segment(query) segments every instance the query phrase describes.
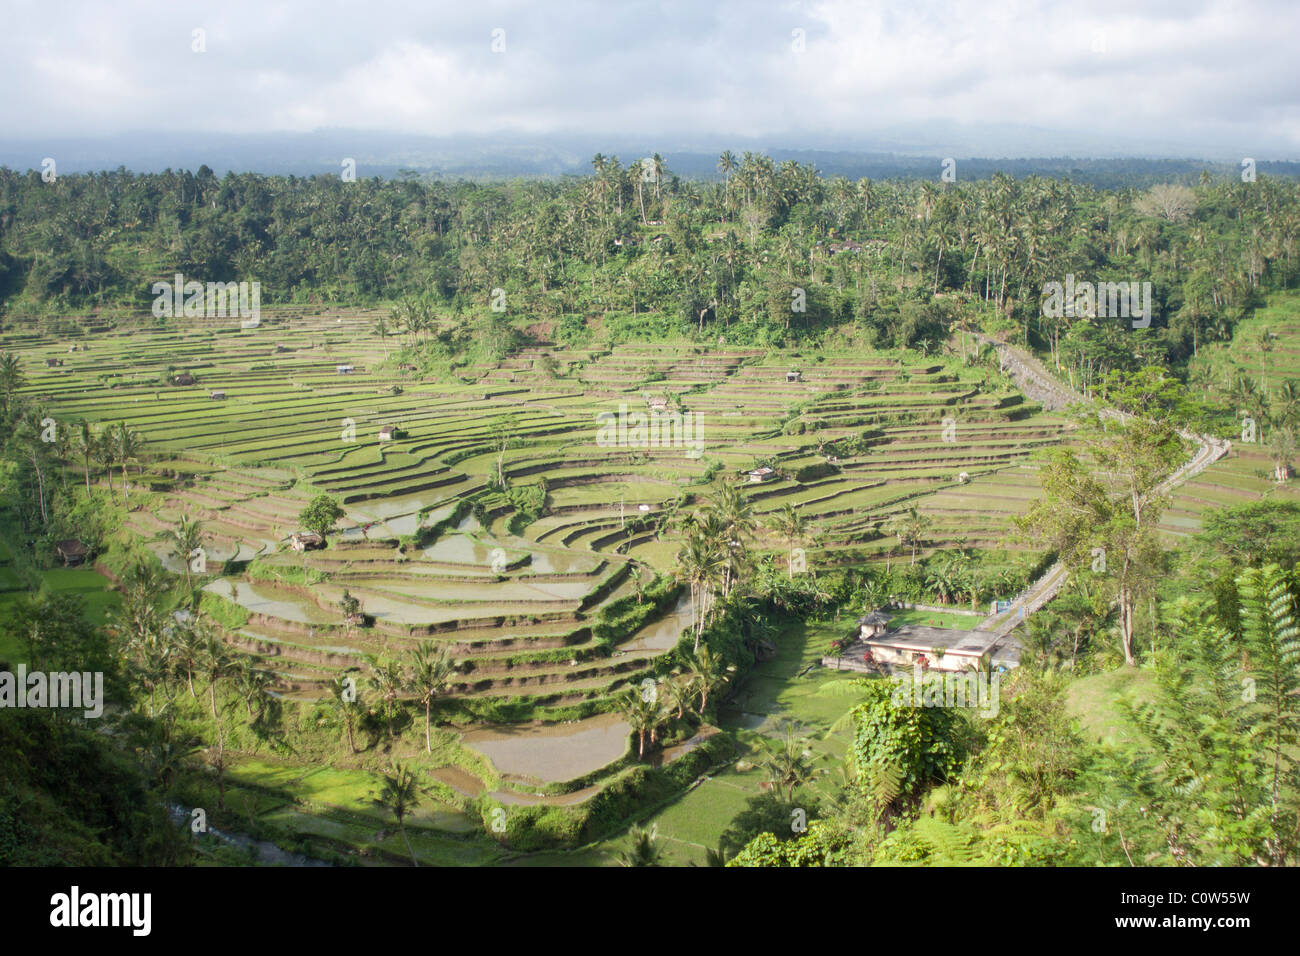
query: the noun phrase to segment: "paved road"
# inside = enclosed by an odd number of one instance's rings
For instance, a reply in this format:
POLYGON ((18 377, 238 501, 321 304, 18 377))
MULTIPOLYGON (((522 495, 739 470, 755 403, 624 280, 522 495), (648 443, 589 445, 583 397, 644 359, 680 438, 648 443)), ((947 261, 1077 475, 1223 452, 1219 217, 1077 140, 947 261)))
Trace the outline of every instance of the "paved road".
MULTIPOLYGON (((993 346, 998 352, 1003 370, 1013 378, 1028 397, 1040 402, 1049 410, 1057 410, 1074 403, 1093 404, 1092 400, 1066 386, 1054 378, 1036 357, 1017 347, 998 342, 985 336, 976 335, 977 340, 993 346)), ((1058 561, 1012 602, 1008 609, 985 619, 978 627, 993 632, 1007 639, 1000 647, 1004 650, 1014 650, 1018 658, 1018 641, 1009 635, 1024 619, 1056 596, 1068 578, 1067 569, 1058 561)), ((1230 450, 1231 442, 1182 430, 1181 437, 1198 443, 1198 450, 1193 457, 1157 486, 1157 493, 1166 493, 1224 456, 1230 450)), ((1108 409, 1103 415, 1126 420, 1132 416, 1108 409)))

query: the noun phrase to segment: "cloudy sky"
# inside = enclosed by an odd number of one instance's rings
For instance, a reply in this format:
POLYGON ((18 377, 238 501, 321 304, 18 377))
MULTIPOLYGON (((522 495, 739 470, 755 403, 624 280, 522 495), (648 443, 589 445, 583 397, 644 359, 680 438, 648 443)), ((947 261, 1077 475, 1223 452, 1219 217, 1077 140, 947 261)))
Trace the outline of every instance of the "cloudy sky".
POLYGON ((1051 143, 1096 143, 1096 156, 1115 152, 1300 159, 1300 4, 1292 0, 1158 0, 946 2, 942 0, 783 2, 777 0, 444 2, 219 0, 194 2, 5 0, 0 45, 0 138, 83 137, 138 131, 260 134, 334 129, 521 138, 573 133, 597 142, 603 137, 663 136, 705 147, 758 137, 774 145, 870 148, 882 133, 962 129, 978 144, 1024 130, 1051 155, 1051 143))

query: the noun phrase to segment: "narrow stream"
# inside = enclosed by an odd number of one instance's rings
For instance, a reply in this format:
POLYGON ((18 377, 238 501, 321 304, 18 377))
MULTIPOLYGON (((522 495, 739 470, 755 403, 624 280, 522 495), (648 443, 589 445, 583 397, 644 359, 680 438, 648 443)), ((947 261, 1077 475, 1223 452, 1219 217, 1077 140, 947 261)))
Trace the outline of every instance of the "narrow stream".
MULTIPOLYGON (((299 854, 286 852, 270 841, 257 840, 243 833, 229 833, 210 826, 205 835, 215 838, 229 845, 247 849, 251 848, 255 853, 259 862, 268 865, 276 865, 294 867, 327 867, 333 864, 299 854)), ((176 804, 169 804, 168 811, 174 822, 188 827, 191 820, 192 809, 176 804)))

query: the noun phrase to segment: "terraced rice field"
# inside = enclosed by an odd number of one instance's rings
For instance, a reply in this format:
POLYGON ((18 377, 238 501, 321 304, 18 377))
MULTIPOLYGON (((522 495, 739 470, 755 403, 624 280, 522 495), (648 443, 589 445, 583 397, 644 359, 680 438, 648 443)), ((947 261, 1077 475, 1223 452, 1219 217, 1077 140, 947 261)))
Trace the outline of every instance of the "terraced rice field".
MULTIPOLYGON (((1208 383, 1221 389, 1240 376, 1247 377, 1271 396, 1287 380, 1300 382, 1300 295, 1279 296, 1236 329, 1231 343, 1204 346, 1192 364, 1193 376, 1203 369, 1208 375, 1208 383)), ((1170 510, 1164 515, 1161 527, 1172 542, 1201 530, 1201 515, 1207 510, 1236 505, 1266 497, 1300 501, 1300 485, 1294 478, 1281 486, 1275 482, 1267 444, 1269 433, 1261 429, 1254 443, 1242 442, 1240 433, 1223 435, 1233 442, 1231 453, 1177 490, 1170 510)))
MULTIPOLYGON (((819 532, 806 557, 811 568, 881 558, 899 544, 880 529, 892 515, 914 503, 933 520, 926 551, 964 540, 970 546, 1005 547, 1009 522, 1039 493, 1032 452, 1061 441, 1066 423, 985 374, 892 354, 795 355, 663 345, 575 351, 540 345, 493 366, 459 368, 454 382, 429 380, 391 359, 399 342, 372 334, 373 313, 300 310, 264 313, 260 328, 244 330, 196 319, 186 326, 10 337, 1 344, 24 354, 29 387, 59 423, 127 421, 145 440, 141 465, 131 467, 130 529, 149 541, 186 515, 204 522, 210 591, 245 608, 247 622, 233 637, 243 649, 264 656, 284 694, 317 697, 329 680, 370 653, 399 653, 423 638, 445 642, 462 665, 455 695, 501 701, 527 698, 546 706, 602 702, 643 676, 653 659, 673 646, 690 613, 681 607, 636 633, 624 634, 610 655, 592 638, 591 617, 603 606, 674 570, 675 540, 641 521, 707 499, 706 469, 742 486, 760 517, 794 502, 819 532), (603 440, 599 414, 641 413, 660 399, 695 417, 690 440, 640 447, 603 440), (287 548, 300 509, 322 490, 339 498, 347 514, 327 549, 300 555, 287 548), (512 489, 544 483, 545 507, 532 521, 521 521, 488 486, 498 460, 492 424, 503 419, 514 436, 501 465, 512 489), (344 589, 360 599, 373 627, 348 627, 337 608, 344 589), (866 450, 832 460, 825 446, 838 438, 865 438, 866 450), (776 480, 752 483, 745 474, 764 461, 776 467, 776 480), (305 568, 327 576, 311 588, 285 583, 305 568), (166 384, 182 371, 196 377, 193 385, 166 384), (378 436, 390 424, 401 429, 390 441, 378 436)), ((773 537, 760 545, 784 553, 785 543, 773 537)))

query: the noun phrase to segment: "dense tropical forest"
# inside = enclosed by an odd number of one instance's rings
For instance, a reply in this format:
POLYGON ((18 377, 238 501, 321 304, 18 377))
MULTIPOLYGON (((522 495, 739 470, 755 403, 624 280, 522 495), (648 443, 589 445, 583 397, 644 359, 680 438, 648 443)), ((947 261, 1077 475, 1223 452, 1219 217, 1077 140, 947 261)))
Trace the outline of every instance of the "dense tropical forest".
POLYGON ((1294 284, 1298 185, 1289 179, 1228 180, 1105 191, 1060 180, 997 176, 977 182, 887 181, 822 179, 813 166, 726 153, 719 161, 722 183, 696 183, 675 178, 658 157, 628 164, 598 155, 584 180, 490 184, 229 175, 218 180, 208 168, 149 176, 118 172, 64 177, 46 184, 38 173, 0 172, 0 295, 10 316, 149 309, 151 283, 178 272, 207 281, 260 281, 264 302, 370 303, 410 297, 461 315, 486 311, 493 288, 505 289, 509 311, 548 325, 559 341, 582 340, 588 317, 605 316, 614 339, 647 338, 691 330, 740 344, 772 345, 817 338, 847 323, 881 346, 936 346, 972 298, 1047 345, 1084 377, 1148 362, 1182 367, 1204 342, 1227 340, 1235 318, 1270 289, 1294 284), (1071 274, 1100 281, 1151 281, 1156 312, 1150 334, 1124 336, 1113 324, 1041 320, 1042 284, 1071 274), (792 287, 805 290, 803 309, 792 311, 792 287))
MULTIPOLYGON (((1292 472, 1300 423, 1300 183, 1266 177, 1107 190, 1050 178, 931 181, 825 179, 810 165, 723 153, 717 183, 680 179, 657 157, 626 164, 598 154, 584 179, 495 183, 117 172, 56 178, 0 170, 0 406, 4 592, 0 660, 107 674, 113 732, 57 713, 0 713, 0 862, 101 864, 249 862, 237 848, 200 846, 172 818, 201 806, 220 824, 331 862, 501 862, 534 851, 553 862, 759 865, 1295 865, 1300 846, 1300 505, 1292 472), (897 681, 813 672, 859 614, 907 605, 920 624, 1024 592, 1057 561, 1070 581, 1019 627, 1020 666, 1003 673, 998 714, 899 704, 897 681), (482 627, 492 641, 392 626, 413 555, 432 554, 429 577, 464 563, 445 546, 464 527, 502 548, 491 569, 498 585, 529 562, 511 550, 560 538, 585 546, 580 608, 568 618, 518 615, 534 646, 482 627), (579 722, 614 714, 631 729, 626 751, 604 768, 529 787, 530 804, 459 736, 484 724, 579 722), (595 402, 662 388, 664 406, 740 413, 702 462, 590 450, 595 402), (152 313, 153 285, 180 275, 203 282, 257 282, 277 342, 271 354, 152 313), (1150 327, 1083 308, 1045 316, 1044 286, 1072 278, 1152 284, 1150 327), (386 402, 416 436, 397 453, 340 451, 334 423, 386 402), (442 477, 457 497, 421 502, 409 528, 362 507, 442 477), (627 635, 689 608, 669 645, 618 664, 627 635), (980 434, 952 452, 914 437, 955 409, 980 434), (1204 447, 1230 438, 1241 447, 1183 489, 1166 483, 1204 447), (256 594, 328 594, 329 614, 248 609, 256 594), (954 477, 990 481, 954 518, 927 496, 954 477), (730 775, 766 778, 742 806, 700 782, 725 765, 730 775), (73 537, 90 546, 94 571, 59 568, 56 549, 73 537), (690 787, 715 830, 693 832, 673 807, 690 787), (335 775, 306 797, 285 767, 326 766, 335 775), (395 826, 382 849, 357 852, 369 813, 395 826), (328 391, 365 356, 366 399, 328 391), (329 543, 310 557, 279 541, 292 524, 329 543), (1005 520, 979 525, 979 494, 1011 503, 1005 520), (434 799, 471 823, 449 829, 419 812, 434 799), (748 726, 769 685, 780 725, 748 726), (760 466, 782 474, 769 491, 737 491, 760 466), (1010 363, 1033 363, 1052 383, 1012 381, 1010 363), (676 829, 695 856, 668 855, 659 828, 676 829), (236 420, 210 417, 228 389, 244 405, 236 420), (993 484, 1011 468, 1033 473, 1031 491, 993 484), (67 343, 94 356, 60 378, 67 343), (536 690, 574 667, 574 694, 536 690), (281 650, 313 626, 330 644, 281 650), (215 390, 175 399, 193 371, 215 390), (807 546, 815 572, 796 577, 794 554, 807 546), (365 647, 355 666, 338 664, 342 644, 365 647), (509 685, 517 669, 534 668, 539 684, 509 685), (204 543, 221 561, 190 563, 204 543), (339 521, 366 529, 345 542, 339 521)), ((484 586, 469 574, 451 581, 459 592, 484 586)))

